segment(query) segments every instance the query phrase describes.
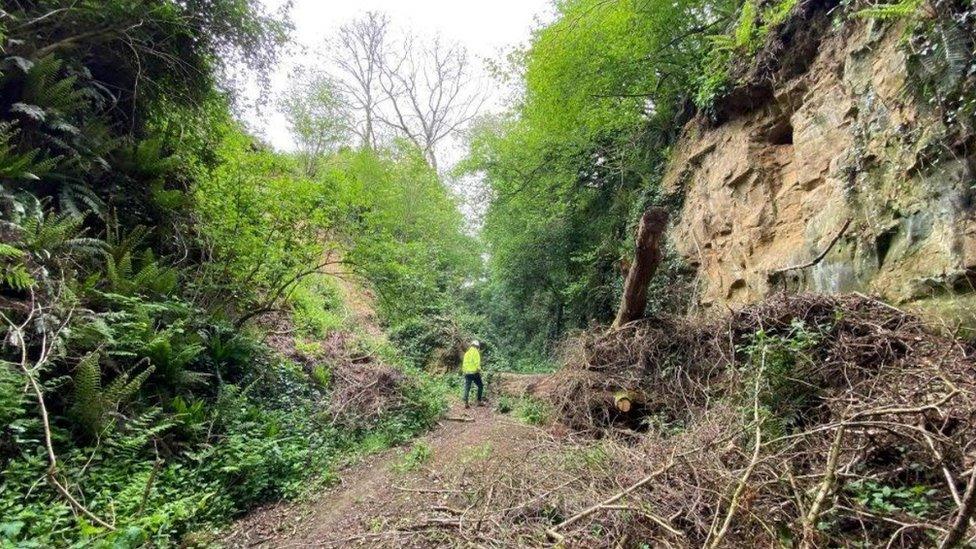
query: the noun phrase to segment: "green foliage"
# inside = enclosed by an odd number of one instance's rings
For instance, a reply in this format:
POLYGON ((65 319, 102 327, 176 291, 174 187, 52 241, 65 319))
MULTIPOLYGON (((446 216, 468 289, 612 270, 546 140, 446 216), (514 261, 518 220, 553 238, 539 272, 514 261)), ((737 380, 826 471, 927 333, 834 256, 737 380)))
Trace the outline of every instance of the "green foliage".
POLYGON ((548 423, 552 416, 552 410, 548 404, 537 399, 528 396, 518 397, 514 397, 507 395, 500 395, 496 403, 496 410, 504 414, 512 413, 520 420, 530 425, 542 425, 548 423))
POLYGON ((24 251, 8 244, 0 243, 0 287, 5 286, 15 290, 23 290, 28 288, 34 284, 34 281, 28 270, 27 266, 23 263, 23 257, 26 255, 24 251))
POLYGON ((41 162, 36 160, 41 151, 37 149, 18 151, 15 142, 18 132, 14 123, 2 122, 0 126, 0 178, 7 180, 17 180, 38 181, 45 173, 56 165, 57 160, 53 157, 41 162))
POLYGON ((402 473, 416 471, 433 458, 433 451, 430 445, 424 442, 418 442, 413 445, 410 450, 404 453, 397 462, 394 463, 392 467, 395 472, 402 473))
POLYGON ((419 316, 428 317, 454 308, 454 293, 476 272, 479 261, 474 240, 463 233, 463 221, 456 201, 418 150, 403 143, 388 151, 348 151, 338 154, 323 177, 336 189, 338 205, 344 219, 343 232, 350 244, 343 258, 369 281, 376 290, 380 316, 391 326, 419 316))
POLYGON ((102 383, 102 372, 99 352, 93 352, 82 358, 76 366, 73 381, 73 394, 70 412, 80 427, 91 437, 101 436, 113 422, 120 407, 135 394, 153 371, 153 366, 146 367, 132 377, 126 372, 119 373, 106 387, 102 383))
POLYGON ((902 0, 891 3, 874 5, 857 11, 854 15, 858 17, 886 20, 902 19, 915 15, 922 4, 922 0, 902 0))
MULTIPOLYGON (((278 307, 311 266, 324 259, 325 239, 343 218, 330 183, 296 177, 294 160, 259 149, 230 122, 230 100, 215 85, 224 64, 269 68, 285 27, 251 0, 113 2, 24 2, 5 8, 0 47, 0 237, 0 287, 10 321, 20 323, 35 306, 27 343, 5 337, 0 356, 0 461, 4 470, 0 501, 4 542, 19 546, 171 546, 191 529, 217 524, 259 502, 295 495, 307 487, 311 470, 327 482, 332 462, 359 448, 363 433, 341 432, 322 421, 323 393, 299 367, 273 359, 253 335, 228 325, 257 309, 278 307), (54 347, 46 362, 36 369, 50 415, 59 474, 88 508, 119 525, 115 533, 91 525, 41 480, 49 467, 40 444, 42 429, 18 365, 20 348, 28 349, 31 360, 43 340, 54 347)), ((430 425, 443 408, 443 397, 419 381, 410 388, 410 404, 383 417, 376 431, 385 444, 399 443, 430 425)), ((329 324, 313 317, 313 301, 335 311, 336 296, 314 285, 306 287, 302 321, 313 331, 325 332, 329 324)))
POLYGON ((233 96, 217 84, 226 68, 247 66, 264 72, 274 61, 288 23, 271 16, 257 0, 39 1, 4 6, 0 37, 0 293, 5 321, 26 324, 26 342, 0 332, 0 528, 5 544, 16 546, 174 546, 190 531, 216 526, 260 503, 292 496, 333 478, 335 465, 365 452, 404 443, 433 425, 446 408, 446 381, 427 377, 385 339, 348 337, 354 350, 407 369, 403 406, 385 412, 369 429, 338 429, 327 412, 331 378, 325 338, 352 329, 340 289, 325 271, 337 271, 376 292, 380 319, 388 327, 451 317, 459 309, 461 290, 481 273, 477 242, 467 235, 457 200, 416 148, 403 144, 372 151, 337 150, 341 116, 330 90, 316 89, 312 104, 304 128, 321 137, 306 159, 275 153, 244 133, 232 118, 233 96), (90 523, 43 480, 49 466, 42 444, 44 430, 21 368, 21 349, 34 361, 41 346, 50 351, 32 372, 42 387, 61 478, 86 508, 118 525, 113 533, 90 523), (297 331, 296 348, 322 360, 310 371, 276 356, 264 343, 262 314, 290 314, 297 331))
MULTIPOLYGON (((437 385, 413 388, 410 397, 415 404, 389 414, 369 433, 338 432, 316 413, 316 391, 308 385, 299 367, 257 356, 263 372, 244 380, 249 390, 225 384, 215 402, 188 401, 179 396, 172 400, 173 415, 166 418, 158 408, 150 408, 103 437, 96 448, 74 447, 60 454, 63 471, 87 471, 78 486, 84 490, 90 509, 106 515, 111 508, 117 518, 118 532, 109 533, 88 525, 78 529, 72 511, 52 492, 28 488, 44 475, 46 464, 39 456, 12 461, 6 469, 4 487, 0 492, 0 511, 13 543, 62 546, 70 543, 127 545, 132 539, 158 546, 176 545, 187 531, 222 521, 256 504, 295 496, 334 480, 334 466, 364 451, 402 443, 433 423, 444 406, 444 392, 437 385), (157 466, 156 440, 168 440, 179 431, 185 441, 190 431, 204 437, 209 428, 214 436, 175 455, 164 456, 157 466), (159 468, 147 499, 142 499, 153 468, 159 468)), ((418 444, 409 461, 418 465, 430 457, 418 444)), ((5 391, 4 375, 0 372, 0 391, 5 391)))
MULTIPOLYGON (((599 0, 576 0, 559 3, 556 21, 536 32, 530 47, 513 58, 524 66, 524 97, 511 113, 483 121, 475 131, 463 170, 482 175, 491 193, 482 234, 490 258, 485 283, 472 290, 470 300, 482 307, 498 344, 510 357, 505 362, 544 362, 566 331, 611 319, 621 293, 620 257, 629 252, 633 224, 645 207, 662 201, 657 174, 663 172, 670 146, 689 113, 687 100, 695 92, 711 46, 708 36, 731 19, 739 3, 720 0, 683 0, 676 2, 606 2, 599 0)), ((522 66, 511 71, 518 77, 522 66)))
POLYGON ((179 282, 178 271, 174 268, 163 265, 156 257, 151 248, 138 249, 144 242, 150 232, 143 227, 137 226, 129 234, 122 238, 112 235, 106 244, 106 248, 104 272, 106 280, 105 288, 108 292, 126 296, 153 296, 164 297, 173 294, 176 290, 179 282))
POLYGON ((350 118, 337 83, 323 74, 311 74, 304 78, 298 79, 282 103, 282 107, 301 152, 304 173, 309 176, 314 176, 318 169, 318 165, 325 154, 337 148, 350 133, 350 118))
POLYGON ((289 297, 289 303, 291 307, 293 319, 300 333, 304 336, 322 338, 339 329, 345 325, 345 308, 340 291, 333 280, 327 275, 312 275, 307 278, 297 285, 289 297))
POLYGON ((311 374, 312 379, 322 388, 328 388, 330 384, 332 375, 330 369, 323 364, 319 364, 313 367, 311 374))
POLYGON ((852 495, 855 502, 871 511, 889 514, 902 512, 914 516, 922 518, 937 507, 931 497, 939 493, 938 489, 923 485, 894 487, 865 480, 859 480, 845 485, 845 491, 852 495))
POLYGON ((239 310, 228 310, 226 314, 246 319, 276 307, 304 277, 319 271, 318 266, 325 263, 328 245, 323 237, 334 229, 338 216, 329 190, 320 184, 294 175, 292 161, 268 151, 254 150, 251 138, 236 130, 228 132, 216 152, 222 163, 196 186, 196 208, 201 217, 200 232, 213 251, 212 261, 204 265, 196 286, 209 294, 205 298, 213 308, 232 299, 239 310))
POLYGON ((25 387, 23 376, 15 364, 0 360, 0 427, 0 448, 8 452, 10 446, 17 444, 27 444, 35 442, 31 439, 32 423, 28 415, 29 402, 25 387))
MULTIPOLYGON (((970 2, 968 6, 946 1, 940 1, 933 4, 931 10, 924 10, 917 6, 913 12, 910 5, 902 9, 908 21, 906 28, 907 39, 905 44, 908 55, 908 70, 911 83, 910 90, 917 100, 932 107, 941 117, 948 130, 960 136, 970 135, 976 128, 976 58, 972 53, 976 48, 976 7, 970 2)), ((945 155, 948 151, 943 150, 934 154, 945 155)))
POLYGON ((772 421, 766 421, 766 427, 777 434, 793 430, 803 424, 804 414, 817 404, 821 385, 814 382, 817 366, 812 352, 823 338, 823 329, 807 327, 802 321, 794 320, 789 330, 784 333, 770 333, 760 330, 751 335, 748 342, 737 349, 745 355, 746 381, 747 385, 755 385, 755 375, 762 371, 759 400, 765 412, 772 415, 772 421))
POLYGON ((696 106, 703 111, 711 112, 716 101, 736 83, 732 81, 733 69, 746 67, 764 44, 769 33, 784 22, 797 4, 799 0, 777 0, 760 9, 759 3, 752 0, 748 0, 742 3, 736 22, 728 33, 710 36, 711 47, 707 54, 700 74, 694 99, 696 106))

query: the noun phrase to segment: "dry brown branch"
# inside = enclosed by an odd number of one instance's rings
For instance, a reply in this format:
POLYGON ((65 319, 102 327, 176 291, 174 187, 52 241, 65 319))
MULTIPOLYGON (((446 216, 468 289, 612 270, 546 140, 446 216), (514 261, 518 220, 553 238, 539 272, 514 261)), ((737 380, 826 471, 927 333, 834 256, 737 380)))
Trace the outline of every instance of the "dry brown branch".
POLYGON ((56 491, 77 511, 83 514, 96 524, 111 531, 115 530, 115 526, 103 520, 78 501, 58 478, 58 461, 54 450, 49 416, 42 389, 32 372, 46 365, 62 331, 70 321, 71 313, 49 334, 47 328, 42 328, 41 341, 38 357, 32 364, 28 356, 26 334, 25 330, 43 311, 37 301, 33 291, 31 291, 31 309, 24 322, 18 325, 0 311, 0 315, 7 324, 20 349, 20 358, 19 365, 28 382, 38 404, 44 436, 44 442, 48 460, 47 478, 56 491))
POLYGON ((444 416, 442 419, 449 421, 462 422, 472 422, 476 421, 473 418, 464 416, 444 416))
POLYGON ((834 488, 838 462, 840 456, 845 427, 842 423, 836 430, 834 440, 830 448, 823 478, 808 512, 804 516, 802 526, 803 538, 801 547, 811 547, 816 546, 813 542, 815 534, 814 528, 819 517, 824 501, 834 488))
MULTIPOLYGON (((967 499, 960 479, 970 479, 976 436, 976 383, 971 374, 976 368, 976 348, 932 331, 918 318, 864 296, 779 295, 761 303, 713 320, 667 317, 629 323, 614 331, 583 334, 563 347, 565 366, 548 384, 547 391, 558 418, 574 432, 613 440, 600 446, 609 453, 605 467, 574 470, 573 495, 564 490, 544 501, 565 501, 561 509, 582 509, 586 516, 571 511, 574 543, 600 543, 583 525, 598 522, 606 540, 641 539, 664 547, 676 539, 648 516, 619 513, 594 517, 600 506, 580 502, 602 500, 601 493, 617 493, 634 483, 627 471, 642 471, 647 463, 665 463, 669 456, 707 440, 726 440, 709 451, 690 456, 668 474, 667 482, 651 482, 628 494, 640 503, 614 501, 608 505, 649 510, 686 534, 689 546, 768 546, 779 542, 782 525, 790 525, 792 538, 806 545, 842 545, 854 539, 863 545, 905 547, 926 545, 933 531, 948 535, 967 499), (758 332, 795 362, 766 373, 762 395, 763 418, 777 420, 778 437, 763 432, 757 448, 753 434, 755 430, 755 370, 749 367, 744 349, 754 348, 758 332), (925 486, 928 512, 923 519, 898 508, 890 513, 868 513, 857 501, 872 485, 899 489, 925 486), (605 396, 631 390, 643 398, 624 415, 605 396), (742 402, 747 394, 754 411, 747 420, 732 403, 742 402), (814 335, 814 344, 795 350, 800 332, 814 335)), ((566 530, 545 528, 541 529, 550 540, 566 539, 566 530)))
POLYGON ((711 549, 718 547, 724 538, 732 521, 742 495, 748 484, 749 480, 759 461, 762 444, 762 418, 760 414, 760 392, 765 366, 766 352, 764 348, 759 370, 756 375, 756 380, 754 392, 753 409, 754 434, 755 440, 753 451, 749 462, 733 493, 725 518, 720 528, 706 540, 704 547, 711 549))
POLYGON ((968 530, 970 522, 976 512, 976 467, 974 467, 971 472, 963 500, 963 504, 959 509, 953 522, 951 528, 939 546, 940 549, 949 549, 958 546, 962 541, 968 530))
POLYGON ((546 531, 549 537, 558 542, 565 541, 565 536, 559 533, 559 531, 596 512, 612 504, 645 485, 659 476, 667 472, 674 466, 675 462, 672 457, 665 465, 651 473, 629 487, 605 500, 581 511, 546 531))
POLYGON ((800 270, 815 266, 822 261, 839 240, 845 233, 854 219, 848 218, 841 228, 822 251, 811 260, 805 263, 791 266, 774 270, 769 273, 770 277, 793 270, 800 270))

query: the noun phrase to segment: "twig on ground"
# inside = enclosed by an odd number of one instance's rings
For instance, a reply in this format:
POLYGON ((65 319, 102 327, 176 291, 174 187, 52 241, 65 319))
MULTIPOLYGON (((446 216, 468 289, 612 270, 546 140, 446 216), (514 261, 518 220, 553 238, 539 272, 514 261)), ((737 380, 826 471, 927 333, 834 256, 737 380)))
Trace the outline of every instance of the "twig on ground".
POLYGON ((974 467, 971 472, 970 476, 963 499, 962 504, 948 533, 939 546, 939 549, 947 549, 955 547, 959 545, 968 530, 969 524, 976 510, 976 467, 974 467))
POLYGON ((445 416, 441 418, 447 421, 466 422, 472 422, 476 421, 473 418, 465 416, 445 416))
POLYGON ((753 451, 750 461, 738 483, 730 501, 728 510, 721 526, 717 532, 707 538, 704 547, 710 549, 718 547, 727 532, 739 503, 740 499, 759 460, 762 446, 762 429, 763 419, 760 414, 759 395, 765 367, 766 348, 764 346, 759 370, 756 374, 753 408, 753 421, 755 425, 755 430, 754 434, 755 440, 753 451))
POLYGON ((547 530, 549 537, 559 542, 564 540, 565 536, 559 533, 560 530, 612 504, 645 485, 662 474, 668 472, 675 464, 674 455, 668 462, 668 463, 643 478, 626 489, 605 500, 590 507, 570 517, 559 524, 547 530))
POLYGON ((808 512, 804 516, 802 523, 802 547, 814 547, 813 541, 815 524, 819 517, 821 508, 827 496, 833 489, 835 483, 838 460, 840 455, 845 428, 843 424, 837 428, 834 440, 829 452, 823 480, 820 485, 808 512))

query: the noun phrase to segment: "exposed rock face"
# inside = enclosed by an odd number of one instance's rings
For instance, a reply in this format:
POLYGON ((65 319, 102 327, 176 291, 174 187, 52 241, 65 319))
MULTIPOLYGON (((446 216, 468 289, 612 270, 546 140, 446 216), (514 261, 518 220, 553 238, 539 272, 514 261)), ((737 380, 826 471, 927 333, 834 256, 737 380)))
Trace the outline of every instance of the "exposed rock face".
POLYGON ((946 136, 951 133, 935 110, 917 103, 910 89, 902 28, 861 21, 827 33, 806 71, 774 86, 773 98, 747 112, 735 114, 716 128, 698 120, 688 124, 664 180, 665 188, 684 192, 684 208, 670 234, 674 247, 699 272, 699 304, 709 307, 750 303, 781 287, 833 293, 860 290, 900 303, 926 301, 934 305, 946 296, 972 293, 976 277, 976 211, 974 207, 976 159, 969 148, 950 150, 946 136), (775 274, 778 269, 811 262, 829 248, 822 260, 808 267, 775 274), (835 238, 849 219, 850 225, 839 238, 835 238))

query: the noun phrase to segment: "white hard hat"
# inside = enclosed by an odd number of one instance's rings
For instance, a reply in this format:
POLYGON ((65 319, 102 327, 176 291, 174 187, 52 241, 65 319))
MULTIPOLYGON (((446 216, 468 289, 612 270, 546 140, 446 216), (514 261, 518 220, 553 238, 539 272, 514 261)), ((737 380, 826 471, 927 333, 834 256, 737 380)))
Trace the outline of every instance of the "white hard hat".
POLYGON ((475 347, 479 347, 480 346, 480 342, 477 340, 473 340, 471 343, 471 345, 475 347))

